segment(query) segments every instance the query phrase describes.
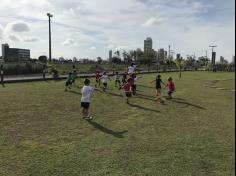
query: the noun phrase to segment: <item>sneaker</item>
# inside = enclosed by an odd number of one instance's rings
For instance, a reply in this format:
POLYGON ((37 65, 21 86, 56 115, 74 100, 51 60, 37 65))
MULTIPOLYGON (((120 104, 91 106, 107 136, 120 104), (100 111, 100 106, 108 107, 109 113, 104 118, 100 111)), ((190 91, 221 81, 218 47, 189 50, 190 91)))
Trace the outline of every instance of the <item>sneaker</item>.
POLYGON ((94 118, 91 116, 87 116, 89 117, 85 117, 82 119, 88 120, 92 120, 94 118))

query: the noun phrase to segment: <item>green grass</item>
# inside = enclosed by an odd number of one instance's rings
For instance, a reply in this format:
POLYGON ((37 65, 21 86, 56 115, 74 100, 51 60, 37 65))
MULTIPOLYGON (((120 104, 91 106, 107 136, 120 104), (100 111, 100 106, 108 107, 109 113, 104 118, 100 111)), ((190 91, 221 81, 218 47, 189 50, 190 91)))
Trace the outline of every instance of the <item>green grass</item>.
MULTIPOLYGON (((0 97, 1 101, 0 112, 0 176, 23 176, 27 175, 38 176, 103 176, 107 175, 116 176, 224 176, 234 175, 235 171, 234 163, 235 127, 235 113, 234 92, 219 90, 203 86, 206 81, 218 79, 234 79, 234 73, 217 73, 189 72, 183 74, 183 79, 178 79, 178 73, 162 74, 163 81, 169 76, 173 77, 177 89, 174 95, 175 99, 166 101, 165 105, 158 104, 152 99, 155 92, 154 86, 148 83, 155 78, 155 75, 142 75, 138 84, 138 96, 131 99, 131 105, 126 104, 119 91, 114 88, 113 83, 110 83, 110 89, 108 94, 98 93, 92 96, 91 111, 95 118, 92 122, 81 120, 80 110, 80 89, 74 88, 68 92, 64 92, 64 82, 36 82, 24 84, 7 84, 4 88, 0 86, 0 97)), ((80 87, 83 80, 76 80, 80 87)))

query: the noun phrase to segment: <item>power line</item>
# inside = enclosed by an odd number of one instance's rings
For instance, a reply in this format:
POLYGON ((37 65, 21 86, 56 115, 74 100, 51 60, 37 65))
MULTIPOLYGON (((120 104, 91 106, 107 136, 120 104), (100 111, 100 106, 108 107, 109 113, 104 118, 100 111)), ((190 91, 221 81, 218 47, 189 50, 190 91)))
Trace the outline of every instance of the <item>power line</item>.
MULTIPOLYGON (((13 19, 22 20, 32 23, 41 23, 39 24, 43 23, 47 24, 48 21, 45 19, 46 20, 38 18, 33 18, 21 16, 0 16, 0 18, 8 18, 13 19)), ((53 24, 61 27, 73 30, 79 32, 81 31, 78 27, 74 26, 59 22, 55 21, 52 21, 53 24)))

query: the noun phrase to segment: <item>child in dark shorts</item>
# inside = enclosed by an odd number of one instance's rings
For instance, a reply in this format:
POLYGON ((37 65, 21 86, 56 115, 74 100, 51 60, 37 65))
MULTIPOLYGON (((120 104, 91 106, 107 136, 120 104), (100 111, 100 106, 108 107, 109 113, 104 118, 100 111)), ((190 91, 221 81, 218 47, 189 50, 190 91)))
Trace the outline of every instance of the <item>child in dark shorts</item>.
POLYGON ((162 83, 165 87, 166 86, 162 80, 161 77, 161 75, 157 75, 156 79, 151 82, 151 83, 156 82, 156 98, 157 96, 156 100, 159 102, 164 103, 164 100, 161 93, 161 89, 162 89, 161 85, 162 83))
POLYGON ((70 87, 68 88, 71 89, 72 83, 72 73, 70 72, 67 78, 65 85, 65 91, 69 90, 66 88, 70 87))
POLYGON ((82 113, 83 119, 90 120, 92 120, 92 116, 89 115, 90 99, 91 94, 95 91, 101 91, 98 89, 94 88, 90 86, 88 85, 90 85, 90 81, 89 79, 85 79, 84 81, 84 85, 82 89, 81 90, 82 98, 81 96, 81 101, 82 113))

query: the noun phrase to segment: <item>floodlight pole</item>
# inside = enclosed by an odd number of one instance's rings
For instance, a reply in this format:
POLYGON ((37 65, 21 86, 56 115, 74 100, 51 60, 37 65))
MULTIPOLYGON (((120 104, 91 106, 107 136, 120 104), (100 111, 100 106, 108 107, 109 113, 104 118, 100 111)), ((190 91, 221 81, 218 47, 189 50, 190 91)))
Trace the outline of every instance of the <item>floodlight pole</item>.
POLYGON ((52 58, 51 55, 51 18, 54 16, 52 14, 48 13, 47 14, 47 15, 49 19, 49 61, 50 63, 52 58))

